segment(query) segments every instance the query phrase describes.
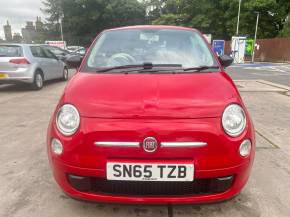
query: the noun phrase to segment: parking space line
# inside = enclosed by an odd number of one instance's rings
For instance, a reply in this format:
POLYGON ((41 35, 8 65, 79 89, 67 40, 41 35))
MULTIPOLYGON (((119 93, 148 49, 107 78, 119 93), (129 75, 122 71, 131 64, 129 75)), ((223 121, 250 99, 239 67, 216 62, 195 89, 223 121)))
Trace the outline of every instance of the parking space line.
POLYGON ((264 80, 256 80, 257 83, 259 83, 267 85, 278 88, 286 90, 283 92, 287 91, 290 91, 290 87, 288 86, 279 84, 264 80))
POLYGON ((279 67, 283 67, 289 69, 290 69, 290 65, 284 66, 286 65, 282 65, 279 67))
MULTIPOLYGON (((277 66, 269 66, 268 68, 272 69, 274 71, 283 72, 287 72, 281 69, 277 68, 277 66)), ((266 68, 266 67, 265 66, 265 68, 266 68)))
POLYGON ((268 64, 266 65, 262 64, 243 64, 239 65, 234 65, 229 67, 236 68, 240 68, 244 70, 252 70, 261 71, 276 72, 288 74, 290 73, 290 65, 280 64, 268 64))
POLYGON ((173 206, 170 204, 167 205, 168 211, 168 217, 174 217, 173 212, 173 206))
POLYGON ((256 134, 258 134, 260 136, 270 144, 274 147, 255 147, 258 149, 279 149, 281 148, 272 141, 265 136, 257 130, 255 130, 256 134))

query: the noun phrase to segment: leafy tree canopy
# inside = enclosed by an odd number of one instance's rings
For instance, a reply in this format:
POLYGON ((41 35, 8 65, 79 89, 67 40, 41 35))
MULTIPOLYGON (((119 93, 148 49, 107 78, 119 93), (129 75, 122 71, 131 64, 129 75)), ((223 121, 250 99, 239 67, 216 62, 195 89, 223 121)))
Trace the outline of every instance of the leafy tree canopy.
MULTIPOLYGON (((167 0, 158 18, 152 22, 156 24, 177 24, 196 28, 206 33, 212 33, 216 37, 224 39, 229 39, 236 31, 237 18, 239 2, 238 0, 218 0, 220 1, 212 0, 167 0)), ((267 38, 276 37, 283 29, 287 16, 289 16, 290 8, 289 0, 242 0, 241 9, 239 34, 253 36, 255 31, 256 17, 256 12, 260 13, 259 33, 258 38, 267 38)))
MULTIPOLYGON (((46 25, 49 30, 51 37, 56 35, 59 28, 59 21, 63 16, 63 24, 65 37, 70 43, 79 44, 89 44, 95 35, 104 29, 121 26, 140 24, 149 24, 178 25, 196 28, 205 33, 211 33, 214 38, 229 39, 235 34, 236 29, 239 0, 137 0, 44 0, 43 5, 43 10, 48 16, 46 25)), ((279 36, 286 37, 290 37, 290 4, 289 0, 242 0, 239 33, 253 37, 255 31, 256 17, 256 13, 260 12, 260 17, 258 33, 258 38, 270 38, 279 36)))
POLYGON ((83 44, 81 45, 89 44, 96 35, 98 33, 105 29, 115 27, 130 25, 142 24, 145 23, 145 5, 137 0, 46 0, 44 3, 44 7, 43 11, 47 13, 49 22, 54 23, 59 23, 59 18, 63 16, 63 26, 65 37, 71 44, 83 44))

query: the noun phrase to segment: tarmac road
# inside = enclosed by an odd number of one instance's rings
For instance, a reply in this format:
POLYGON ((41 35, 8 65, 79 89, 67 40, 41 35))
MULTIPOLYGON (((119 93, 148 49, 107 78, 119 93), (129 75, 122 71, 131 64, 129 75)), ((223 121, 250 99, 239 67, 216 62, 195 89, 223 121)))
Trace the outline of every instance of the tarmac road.
POLYGON ((290 86, 290 64, 280 63, 257 63, 255 64, 239 64, 233 65, 228 68, 227 69, 228 74, 234 79, 245 80, 245 79, 250 80, 255 80, 260 79, 280 84, 288 86, 290 86))
POLYGON ((238 86, 252 116, 257 130, 257 151, 253 170, 248 184, 240 195, 231 200, 217 204, 170 206, 144 206, 92 203, 74 200, 65 195, 58 187, 54 181, 47 161, 45 140, 48 121, 65 86, 64 82, 51 83, 38 92, 30 91, 23 87, 19 87, 3 85, 0 86, 0 191, 0 217, 135 217, 139 216, 146 217, 181 217, 196 216, 203 217, 207 216, 214 217, 256 217, 260 216, 279 217, 285 217, 290 216, 290 114, 290 94, 286 87, 261 81, 236 81, 238 86))

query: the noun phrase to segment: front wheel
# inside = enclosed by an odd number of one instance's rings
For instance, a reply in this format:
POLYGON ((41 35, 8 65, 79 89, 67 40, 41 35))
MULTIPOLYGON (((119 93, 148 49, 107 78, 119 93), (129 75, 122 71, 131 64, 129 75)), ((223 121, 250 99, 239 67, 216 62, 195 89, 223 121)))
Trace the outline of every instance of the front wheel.
POLYGON ((39 71, 37 71, 34 76, 34 80, 31 86, 32 86, 32 89, 37 90, 39 90, 43 88, 44 82, 42 73, 39 71))
POLYGON ((69 73, 67 68, 64 68, 63 73, 62 79, 63 81, 67 81, 69 76, 69 73))

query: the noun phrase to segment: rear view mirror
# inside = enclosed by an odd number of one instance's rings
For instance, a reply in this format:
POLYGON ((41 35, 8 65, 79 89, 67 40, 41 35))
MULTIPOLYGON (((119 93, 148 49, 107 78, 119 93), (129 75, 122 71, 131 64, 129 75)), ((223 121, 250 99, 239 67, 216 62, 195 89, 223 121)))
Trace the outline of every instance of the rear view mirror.
POLYGON ((226 68, 226 67, 230 66, 233 62, 234 59, 231 57, 227 55, 221 55, 223 56, 219 56, 219 60, 222 66, 226 68))
POLYGON ((78 55, 73 55, 66 58, 66 63, 67 63, 69 67, 73 68, 77 68, 81 65, 82 59, 82 57, 78 55))

